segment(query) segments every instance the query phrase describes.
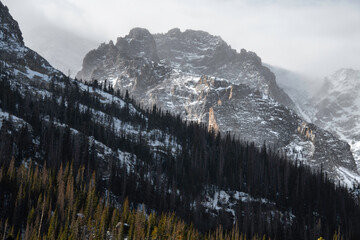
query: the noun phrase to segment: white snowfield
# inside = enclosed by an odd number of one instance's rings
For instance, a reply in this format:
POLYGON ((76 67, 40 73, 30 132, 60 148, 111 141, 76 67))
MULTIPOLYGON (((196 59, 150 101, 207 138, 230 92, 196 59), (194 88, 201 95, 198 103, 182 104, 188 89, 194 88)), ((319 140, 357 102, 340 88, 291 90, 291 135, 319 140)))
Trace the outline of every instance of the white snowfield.
MULTIPOLYGON (((235 210, 238 204, 251 203, 257 203, 265 206, 266 205, 269 209, 273 208, 275 209, 276 204, 273 202, 265 198, 253 198, 250 194, 243 192, 238 191, 222 190, 215 190, 211 191, 210 189, 218 189, 214 186, 204 191, 205 199, 201 203, 207 213, 209 213, 214 216, 218 215, 220 211, 224 211, 231 214, 234 224, 235 224, 237 218, 237 214, 235 210)), ((276 210, 264 210, 264 214, 270 219, 277 215, 284 224, 291 225, 296 217, 290 212, 283 212, 276 210)), ((192 207, 196 208, 196 203, 194 202, 192 207)), ((239 213, 244 216, 244 212, 239 213)))

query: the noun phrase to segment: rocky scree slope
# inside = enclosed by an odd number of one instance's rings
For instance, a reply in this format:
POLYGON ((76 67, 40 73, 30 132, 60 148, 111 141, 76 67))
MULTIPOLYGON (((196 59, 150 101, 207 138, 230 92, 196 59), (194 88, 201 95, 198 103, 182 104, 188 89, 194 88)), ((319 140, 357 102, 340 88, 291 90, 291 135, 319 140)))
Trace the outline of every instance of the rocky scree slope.
POLYGON ((83 81, 91 82, 95 80, 104 85, 109 85, 123 92, 127 91, 145 107, 151 107, 155 104, 163 109, 181 115, 183 119, 201 122, 208 124, 210 128, 223 133, 230 132, 238 137, 254 142, 260 146, 265 142, 276 149, 285 152, 290 159, 302 161, 317 169, 323 168, 333 179, 341 181, 349 186, 360 181, 349 145, 335 137, 330 133, 319 128, 315 125, 304 122, 291 108, 293 104, 289 97, 276 85, 275 76, 270 70, 262 65, 259 57, 254 53, 243 50, 239 53, 232 49, 220 38, 201 31, 188 30, 184 32, 174 29, 165 34, 158 34, 152 35, 148 30, 140 28, 134 28, 127 36, 118 38, 116 45, 111 41, 107 44, 102 44, 96 49, 89 52, 84 58, 82 70, 77 74, 77 78, 83 81))

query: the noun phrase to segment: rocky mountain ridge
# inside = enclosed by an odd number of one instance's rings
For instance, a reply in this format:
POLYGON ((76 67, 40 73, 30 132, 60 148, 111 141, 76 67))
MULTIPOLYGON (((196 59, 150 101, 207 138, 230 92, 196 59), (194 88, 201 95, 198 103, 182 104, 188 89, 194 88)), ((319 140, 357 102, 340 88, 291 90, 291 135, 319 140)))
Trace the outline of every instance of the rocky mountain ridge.
POLYGON ((187 30, 183 32, 176 28, 169 31, 165 34, 155 34, 154 36, 157 46, 160 59, 175 69, 180 69, 185 72, 188 72, 200 75, 206 75, 226 79, 235 84, 243 83, 254 89, 258 90, 274 99, 278 102, 290 108, 294 107, 292 100, 288 97, 284 91, 277 86, 274 74, 266 67, 262 63, 261 59, 253 52, 242 49, 239 53, 218 36, 213 36, 206 32, 202 31, 187 30))
POLYGON ((315 125, 309 125, 296 115, 295 111, 291 110, 294 105, 288 96, 277 86, 274 74, 267 68, 263 66, 259 57, 254 53, 243 50, 239 53, 232 49, 219 37, 213 36, 205 32, 189 30, 182 32, 178 29, 173 29, 165 34, 156 34, 152 36, 146 29, 136 28, 123 38, 119 38, 117 43, 102 44, 99 48, 88 53, 84 59, 83 68, 77 75, 78 79, 91 82, 97 80, 100 84, 109 85, 123 92, 127 91, 145 107, 156 106, 180 115, 185 119, 205 123, 210 127, 223 133, 230 132, 238 137, 254 142, 260 146, 265 142, 270 146, 280 151, 285 152, 290 159, 302 161, 318 169, 322 168, 336 180, 340 180, 349 186, 360 180, 349 145, 339 140, 331 134, 319 128, 315 125), (344 175, 343 167, 349 171, 344 175))

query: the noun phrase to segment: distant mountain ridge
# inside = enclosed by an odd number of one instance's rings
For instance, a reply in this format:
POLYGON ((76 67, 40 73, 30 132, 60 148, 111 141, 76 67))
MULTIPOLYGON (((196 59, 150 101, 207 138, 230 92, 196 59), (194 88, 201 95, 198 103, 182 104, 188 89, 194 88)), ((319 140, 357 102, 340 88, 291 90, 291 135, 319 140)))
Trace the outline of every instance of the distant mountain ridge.
POLYGON ((328 77, 326 77, 322 86, 318 93, 310 99, 307 100, 308 102, 304 109, 310 117, 312 122, 317 125, 333 133, 341 139, 349 143, 356 162, 358 171, 360 171, 360 94, 360 70, 347 69, 345 68, 337 71, 328 77))
POLYGON ((284 69, 268 66, 276 75, 279 84, 289 95, 297 107, 297 111, 305 119, 309 122, 313 123, 335 135, 338 138, 348 143, 357 166, 357 172, 360 172, 360 127, 359 123, 360 115, 359 111, 360 101, 359 88, 360 90, 360 71, 348 68, 343 68, 338 70, 328 77, 325 77, 323 81, 313 79, 312 81, 303 76, 284 69))
POLYGON ((165 34, 151 34, 148 30, 141 28, 134 28, 124 37, 119 37, 115 44, 111 41, 107 44, 102 44, 96 49, 91 51, 85 56, 82 69, 77 75, 78 79, 89 82, 96 80, 101 84, 109 85, 123 92, 127 91, 144 106, 151 108, 154 104, 162 109, 181 115, 183 119, 191 120, 208 124, 209 128, 215 129, 223 133, 230 132, 238 137, 254 142, 260 146, 265 142, 270 146, 285 153, 290 159, 302 161, 318 169, 322 168, 335 179, 340 180, 351 186, 360 180, 349 145, 339 140, 331 134, 319 128, 315 125, 309 125, 294 113, 295 106, 293 102, 285 92, 277 86, 275 76, 267 67, 263 66, 261 60, 256 54, 243 49, 238 53, 224 42, 221 38, 202 31, 187 30, 183 33, 178 29, 173 29, 165 34), (341 168, 348 169, 350 174, 344 174, 341 168))

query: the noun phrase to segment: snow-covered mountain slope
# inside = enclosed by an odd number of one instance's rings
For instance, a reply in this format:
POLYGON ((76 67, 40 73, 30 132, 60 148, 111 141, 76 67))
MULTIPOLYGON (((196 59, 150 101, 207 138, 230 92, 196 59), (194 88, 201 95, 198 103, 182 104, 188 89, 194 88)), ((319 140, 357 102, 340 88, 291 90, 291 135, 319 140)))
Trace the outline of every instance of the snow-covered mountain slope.
MULTIPOLYGON (((105 126, 111 126, 118 137, 123 136, 127 136, 132 141, 136 142, 140 135, 142 140, 147 142, 150 152, 155 158, 166 150, 173 154, 181 148, 177 142, 177 138, 170 134, 155 128, 149 130, 137 122, 121 120, 117 117, 110 114, 104 110, 114 105, 118 108, 125 110, 131 114, 134 118, 139 117, 146 122, 147 120, 132 104, 126 103, 120 98, 108 93, 95 88, 90 87, 82 83, 66 77, 63 73, 51 66, 44 58, 34 51, 25 46, 21 32, 17 23, 11 16, 7 8, 0 1, 0 76, 7 80, 0 79, 4 85, 9 84, 10 88, 29 101, 36 102, 48 101, 48 99, 52 99, 59 104, 61 103, 65 106, 71 103, 64 101, 66 93, 71 90, 75 90, 82 94, 89 95, 93 98, 98 100, 101 105, 100 109, 94 106, 89 106, 87 102, 81 102, 73 103, 80 113, 89 113, 88 121, 105 126)), ((110 168, 110 160, 117 159, 119 163, 128 165, 128 169, 132 169, 136 162, 137 157, 133 154, 119 149, 110 148, 105 142, 102 142, 90 135, 85 137, 90 144, 88 151, 96 151, 96 158, 101 164, 104 175, 107 175, 108 168, 110 168), (90 149, 92 146, 94 150, 90 149)), ((80 137, 87 134, 60 121, 57 116, 61 113, 51 111, 47 113, 45 109, 39 109, 38 114, 42 116, 37 124, 47 124, 56 126, 63 133, 68 127, 72 135, 80 137)), ((30 132, 34 134, 33 126, 20 117, 10 113, 10 109, 6 110, 1 108, 2 101, 15 101, 15 99, 0 99, 0 130, 4 122, 10 122, 15 127, 14 132, 26 125, 30 132)), ((33 136, 33 148, 35 152, 39 143, 36 136, 33 136)), ((44 158, 44 153, 40 151, 33 154, 39 158, 44 158)), ((18 111, 18 105, 13 105, 14 111, 18 111)))
POLYGON ((360 90, 360 72, 352 69, 340 69, 332 75, 326 78, 322 87, 318 93, 310 100, 312 107, 304 109, 309 112, 308 113, 315 124, 331 132, 343 140, 350 144, 358 170, 360 170, 360 90))
POLYGON ((239 53, 232 49, 220 38, 201 31, 186 31, 182 33, 177 29, 171 30, 166 34, 152 36, 146 29, 137 28, 130 31, 129 35, 118 39, 117 43, 102 44, 97 49, 90 52, 85 56, 82 70, 77 74, 77 78, 87 82, 97 80, 99 84, 110 85, 123 92, 127 91, 145 107, 151 107, 155 104, 162 109, 181 115, 183 119, 206 123, 210 129, 224 133, 230 132, 238 137, 254 142, 260 146, 265 142, 270 146, 287 154, 290 159, 302 161, 317 169, 323 168, 330 176, 351 186, 353 182, 360 182, 358 176, 355 163, 348 144, 338 139, 330 133, 303 121, 293 110, 289 109, 289 105, 293 106, 292 100, 276 85, 274 74, 267 68, 262 65, 260 58, 253 53, 243 50, 239 53), (338 169, 343 168, 351 172, 353 177, 346 176, 338 169))

